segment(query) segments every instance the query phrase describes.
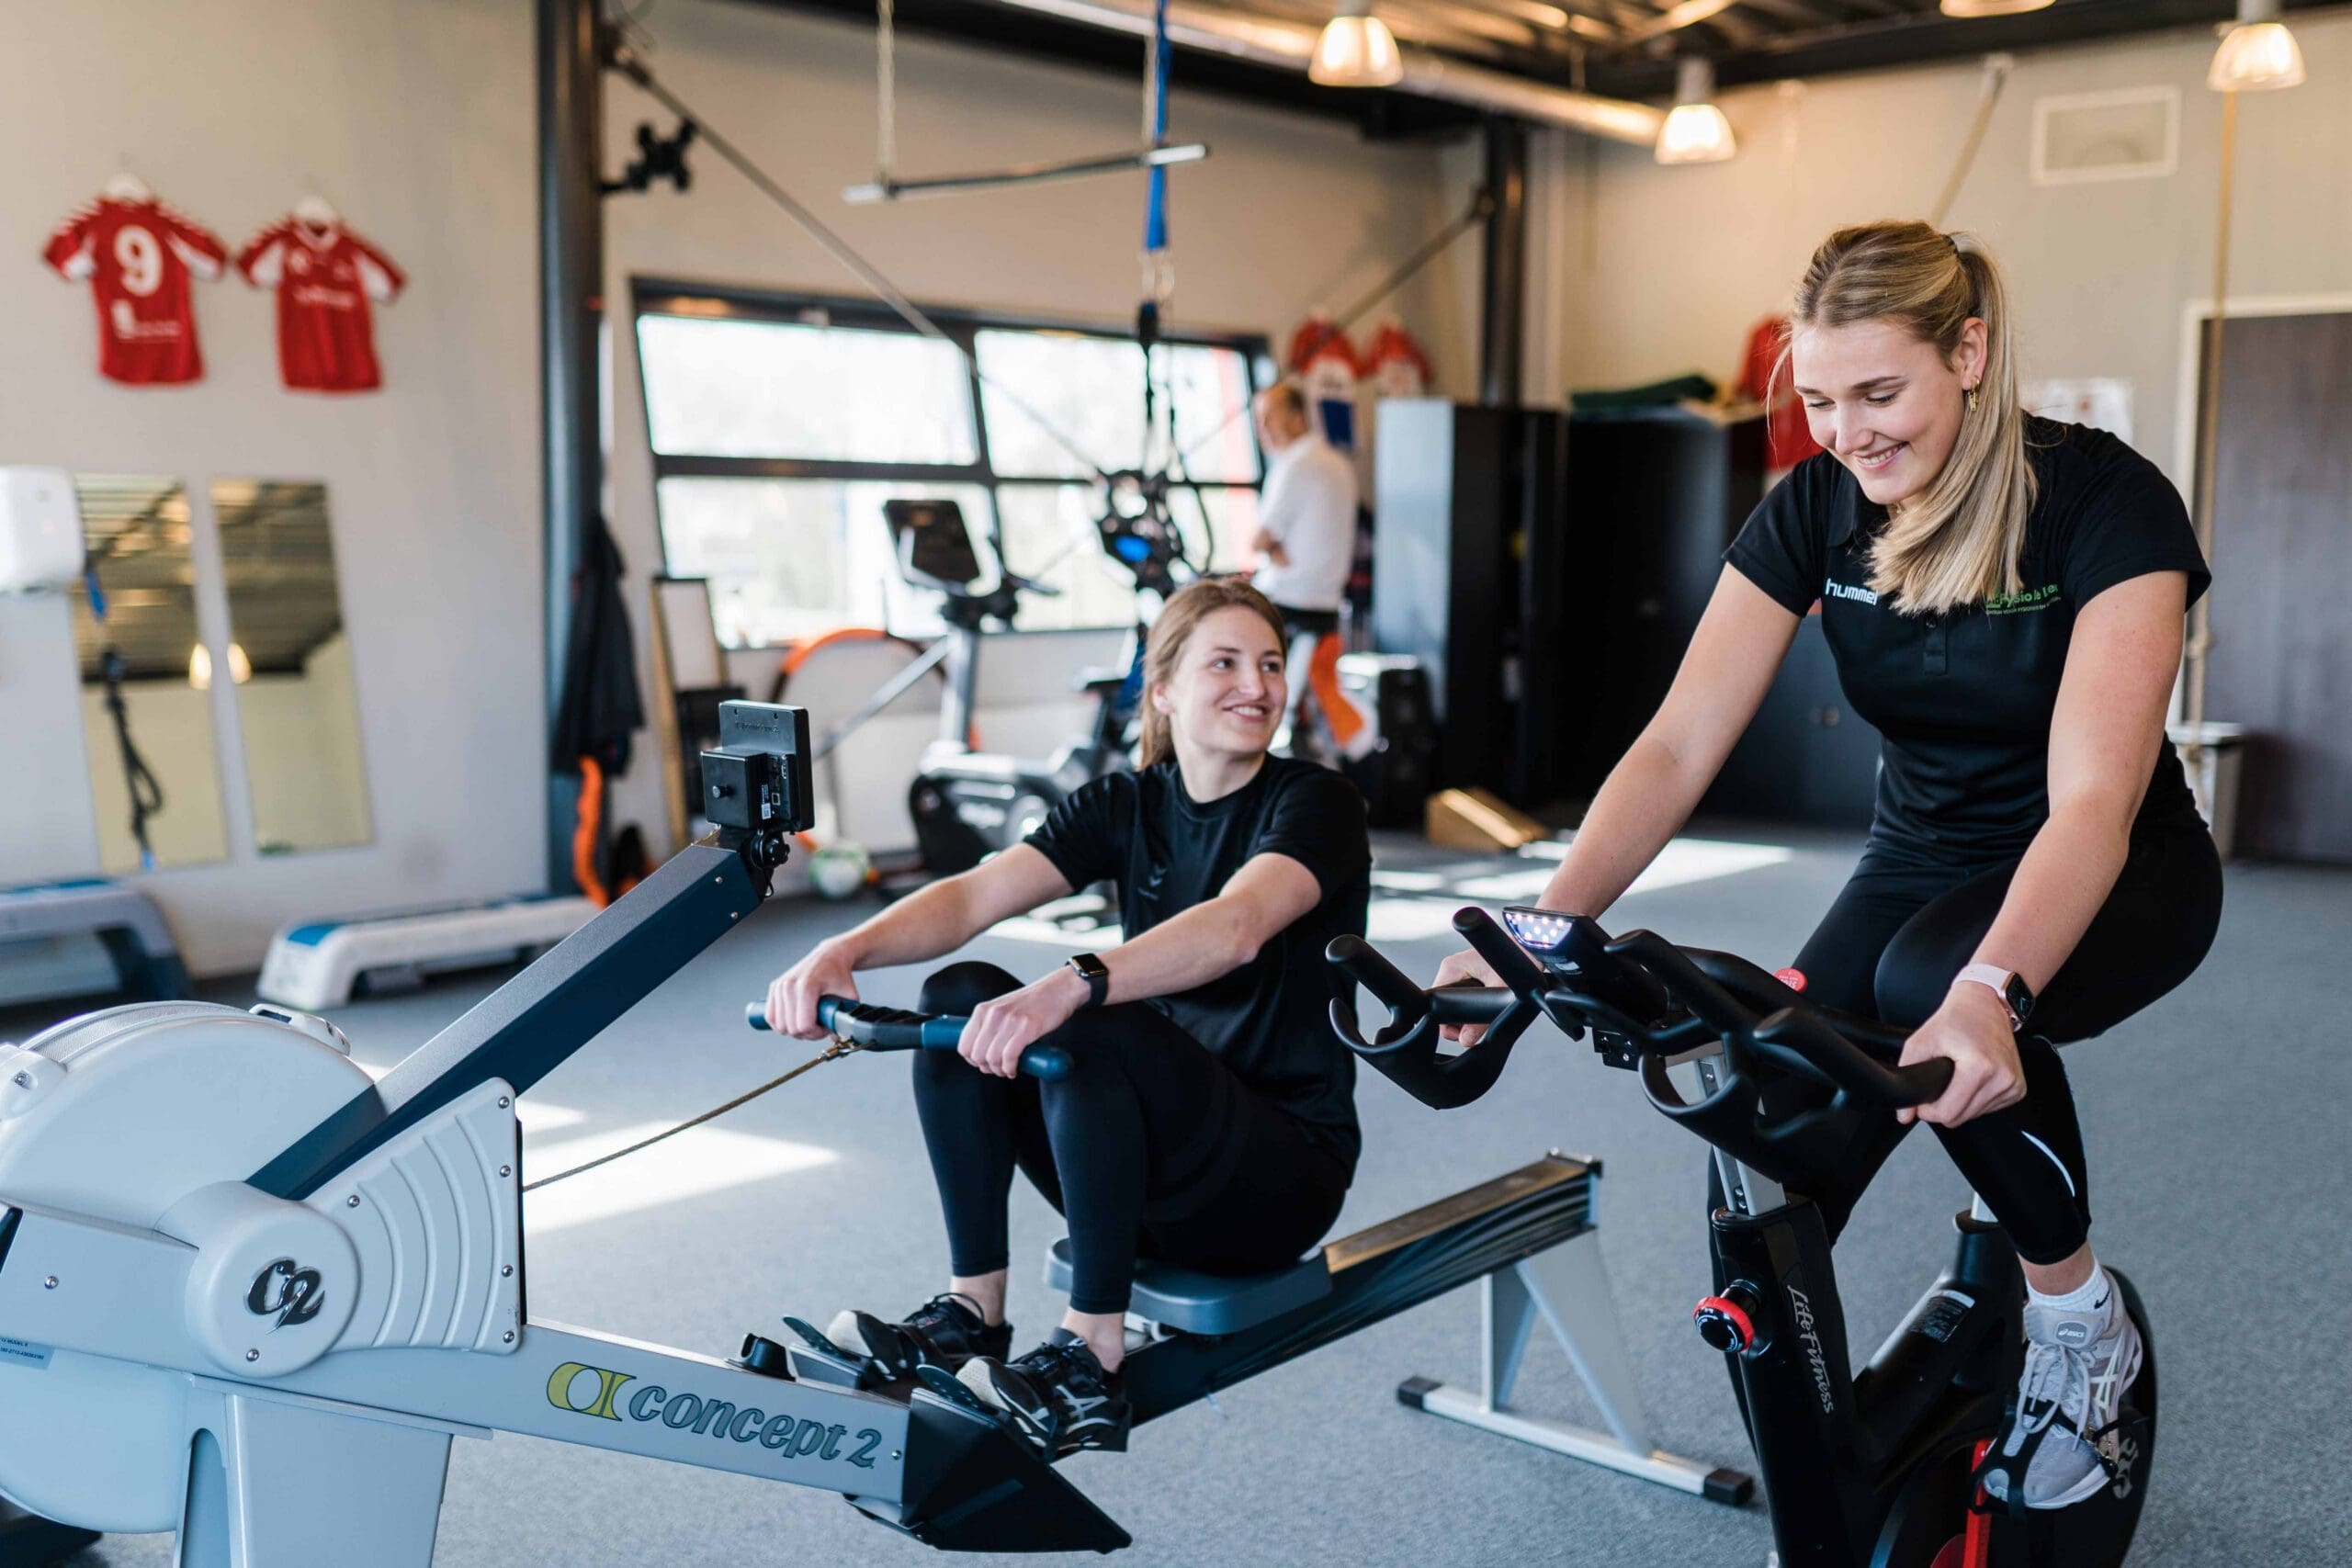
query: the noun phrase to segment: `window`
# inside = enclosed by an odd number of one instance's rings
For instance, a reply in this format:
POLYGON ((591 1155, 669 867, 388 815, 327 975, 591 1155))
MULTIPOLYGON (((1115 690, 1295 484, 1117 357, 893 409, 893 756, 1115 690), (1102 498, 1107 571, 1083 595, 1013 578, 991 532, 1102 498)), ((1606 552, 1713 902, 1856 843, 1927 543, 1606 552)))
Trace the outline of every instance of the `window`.
POLYGON ((959 503, 989 567, 989 540, 999 530, 1011 570, 1057 590, 1023 598, 1022 628, 1125 626, 1135 618, 1133 580, 1103 557, 1093 529, 1102 492, 1093 472, 1169 465, 1176 484, 1170 503, 1203 569, 1234 570, 1254 520, 1261 464, 1247 408, 1265 344, 1252 338, 1192 339, 1159 345, 1148 362, 1160 428, 1147 443, 1144 411, 1146 359, 1136 343, 1116 332, 931 311, 949 341, 923 336, 869 302, 797 299, 644 284, 637 288, 637 336, 667 571, 709 579, 715 627, 724 647, 758 647, 861 624, 918 637, 940 630, 936 598, 899 580, 882 508, 889 498, 949 498, 959 503), (1164 453, 1171 410, 1178 456, 1164 453))

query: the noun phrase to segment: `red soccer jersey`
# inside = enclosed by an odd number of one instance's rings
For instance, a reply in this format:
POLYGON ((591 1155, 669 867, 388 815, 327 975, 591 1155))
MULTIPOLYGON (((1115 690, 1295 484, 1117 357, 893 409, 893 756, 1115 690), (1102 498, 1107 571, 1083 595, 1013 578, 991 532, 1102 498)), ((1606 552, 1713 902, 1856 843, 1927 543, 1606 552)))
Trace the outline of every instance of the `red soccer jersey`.
POLYGON ((71 281, 89 280, 99 319, 102 375, 135 386, 194 382, 204 373, 191 299, 191 277, 217 278, 226 256, 220 240, 155 199, 131 203, 104 197, 76 213, 51 236, 44 254, 45 262, 71 281))
POLYGON ((338 392, 364 391, 380 387, 382 378, 373 344, 371 301, 389 302, 405 284, 403 275, 380 251, 334 221, 318 226, 291 216, 255 236, 241 252, 236 265, 252 285, 277 291, 278 342, 283 382, 288 389, 338 392))

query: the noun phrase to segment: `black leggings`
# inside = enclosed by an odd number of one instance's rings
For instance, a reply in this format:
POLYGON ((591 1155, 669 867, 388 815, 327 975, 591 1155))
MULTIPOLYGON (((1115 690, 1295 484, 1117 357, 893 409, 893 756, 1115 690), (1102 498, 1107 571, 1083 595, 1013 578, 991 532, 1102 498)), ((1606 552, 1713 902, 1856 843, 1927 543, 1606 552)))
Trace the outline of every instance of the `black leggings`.
MULTIPOLYGON (((2040 995, 2019 1046, 2028 1089, 2020 1102, 1937 1134, 2027 1261, 2049 1265, 2069 1257, 2086 1242, 2091 1215, 2082 1134, 2065 1073, 2053 1046, 2100 1033, 2173 989, 2198 966, 2216 933, 2222 901, 2221 863, 2202 827, 2156 829, 2135 836, 2118 882, 2069 958, 2040 995)), ((1999 910, 2018 862, 1975 868, 1938 865, 1888 846, 1872 844, 1796 961, 1810 999, 1910 1028, 1936 1012, 1959 969, 1969 963, 1999 910)), ((1834 1238, 1863 1189, 1905 1131, 1891 1122, 1879 1139, 1860 1141, 1848 1163, 1809 1196, 1820 1205, 1834 1238)))
MULTIPOLYGON (((1068 1220, 1072 1265, 1071 1308, 1104 1314, 1126 1310, 1137 1256, 1211 1273, 1245 1275, 1287 1267, 1322 1237, 1336 1218, 1351 1173, 1343 1160, 1310 1142, 1294 1119, 1235 1076, 1214 1053, 1158 1010, 1137 1002, 1085 1012, 1046 1039, 1069 1048, 1075 1070, 1057 1083, 985 1075, 950 1051, 914 1052, 914 1094, 946 1222, 953 1273, 971 1278, 1009 1267, 1006 1205, 1016 1166, 1068 1220)), ((959 962, 927 978, 918 1005, 925 1012, 967 1016, 979 1002, 1018 988, 1019 981, 994 964, 959 962)))

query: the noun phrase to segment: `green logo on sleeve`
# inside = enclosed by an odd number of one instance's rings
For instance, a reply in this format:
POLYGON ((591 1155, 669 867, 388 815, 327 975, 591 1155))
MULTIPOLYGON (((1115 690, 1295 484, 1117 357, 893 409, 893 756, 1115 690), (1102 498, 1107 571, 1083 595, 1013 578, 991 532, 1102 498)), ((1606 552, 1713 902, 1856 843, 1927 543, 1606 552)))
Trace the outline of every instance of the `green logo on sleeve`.
POLYGON ((2055 583, 2040 587, 2025 589, 2015 594, 1996 594, 1985 600, 1984 608, 1988 616, 2040 612, 2059 602, 2061 590, 2055 583))

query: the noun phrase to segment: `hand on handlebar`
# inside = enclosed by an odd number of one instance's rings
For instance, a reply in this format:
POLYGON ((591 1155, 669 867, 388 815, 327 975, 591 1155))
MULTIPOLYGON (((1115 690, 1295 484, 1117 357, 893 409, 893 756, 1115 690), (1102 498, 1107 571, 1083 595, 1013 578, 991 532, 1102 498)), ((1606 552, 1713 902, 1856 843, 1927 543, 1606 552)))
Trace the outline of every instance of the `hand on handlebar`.
POLYGON ((1036 981, 975 1007, 962 1033, 959 1054, 980 1071, 1011 1079, 1019 1074, 1023 1052, 1063 1025, 1084 1005, 1088 996, 1086 982, 1066 968, 1059 968, 1036 981))
MULTIPOLYGON (((1433 988, 1466 983, 1491 987, 1499 987, 1504 983, 1490 965, 1474 951, 1465 949, 1447 956, 1440 965, 1433 982, 1433 988)), ((1441 1037, 1466 1047, 1474 1045, 1488 1032, 1487 1024, 1446 1024, 1441 1028, 1441 1037)))
POLYGON ((1956 987, 1935 1014, 1905 1041, 1900 1061, 1906 1066, 1940 1057, 1952 1062, 1952 1077, 1943 1094, 1929 1104, 1897 1109, 1897 1119, 1906 1124, 1916 1121, 1954 1128, 1987 1112, 2014 1104, 2024 1097, 2026 1085, 2019 1053, 2004 1008, 1990 989, 1972 984, 1956 987))
POLYGON ((765 1017, 770 1030, 795 1038, 812 1041, 826 1038, 827 1032, 817 1020, 818 998, 830 995, 854 1001, 860 999, 850 962, 829 943, 821 943, 770 984, 766 1002, 765 1017))

